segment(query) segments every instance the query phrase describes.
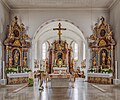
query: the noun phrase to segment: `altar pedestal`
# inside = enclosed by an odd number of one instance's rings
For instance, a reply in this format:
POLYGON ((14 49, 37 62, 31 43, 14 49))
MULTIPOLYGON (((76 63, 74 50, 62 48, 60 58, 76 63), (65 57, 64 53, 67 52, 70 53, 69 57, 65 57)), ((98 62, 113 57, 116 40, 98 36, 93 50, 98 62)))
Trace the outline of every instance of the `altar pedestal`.
POLYGON ((113 82, 113 75, 112 74, 100 73, 88 73, 88 82, 92 83, 105 84, 112 84, 113 82))
POLYGON ((69 87, 69 79, 67 78, 52 78, 51 81, 51 85, 52 89, 54 87, 69 87))
POLYGON ((7 78, 8 84, 14 85, 13 84, 27 83, 28 81, 29 73, 16 73, 12 74, 7 74, 7 78))
POLYGON ((70 79, 71 81, 71 75, 69 74, 49 74, 49 76, 51 80, 51 87, 69 87, 70 79))

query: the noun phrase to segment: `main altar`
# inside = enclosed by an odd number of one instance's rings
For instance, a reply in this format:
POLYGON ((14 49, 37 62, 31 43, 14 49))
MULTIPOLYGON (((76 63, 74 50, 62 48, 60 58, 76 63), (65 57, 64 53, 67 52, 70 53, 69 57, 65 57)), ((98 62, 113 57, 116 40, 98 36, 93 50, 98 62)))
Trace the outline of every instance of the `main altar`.
POLYGON ((91 35, 89 39, 89 46, 91 50, 91 65, 88 71, 88 81, 90 82, 106 84, 112 84, 112 81, 114 77, 114 66, 115 62, 114 55, 115 57, 114 51, 115 47, 114 49, 116 43, 115 42, 113 38, 113 34, 111 28, 109 24, 105 23, 105 19, 106 18, 102 17, 101 16, 100 23, 96 23, 94 29, 94 34, 91 35))
POLYGON ((61 28, 61 23, 59 23, 58 26, 58 28, 54 28, 53 30, 58 30, 58 33, 59 39, 54 41, 54 42, 50 44, 49 41, 47 41, 49 45, 49 50, 48 48, 49 55, 48 59, 45 61, 46 69, 49 74, 49 78, 51 79, 51 86, 54 87, 67 87, 69 86, 69 82, 72 75, 71 74, 73 70, 73 66, 71 56, 72 49, 68 44, 66 41, 67 40, 62 40, 61 37, 62 33, 61 30, 66 30, 66 28, 61 28))

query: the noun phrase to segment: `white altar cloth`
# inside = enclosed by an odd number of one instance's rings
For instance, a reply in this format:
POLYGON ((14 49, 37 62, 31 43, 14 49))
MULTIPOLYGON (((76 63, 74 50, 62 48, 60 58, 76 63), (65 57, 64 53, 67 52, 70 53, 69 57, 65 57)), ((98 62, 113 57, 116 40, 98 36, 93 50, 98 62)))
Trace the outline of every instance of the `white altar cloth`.
POLYGON ((103 73, 88 73, 88 77, 102 77, 109 78, 113 76, 111 72, 111 74, 103 73))
POLYGON ((11 78, 24 77, 29 77, 29 73, 13 73, 15 74, 10 73, 12 74, 7 74, 7 77, 11 78))
POLYGON ((53 69, 53 73, 56 74, 66 74, 67 72, 67 68, 65 67, 66 68, 62 67, 61 68, 57 67, 54 67, 53 69))

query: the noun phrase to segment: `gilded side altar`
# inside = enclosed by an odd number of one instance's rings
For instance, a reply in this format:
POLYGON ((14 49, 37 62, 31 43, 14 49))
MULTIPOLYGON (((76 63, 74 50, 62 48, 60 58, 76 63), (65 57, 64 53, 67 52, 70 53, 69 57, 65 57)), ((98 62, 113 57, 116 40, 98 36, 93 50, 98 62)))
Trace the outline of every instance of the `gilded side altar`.
MULTIPOLYGON (((11 24, 8 26, 7 37, 4 42, 5 50, 5 66, 6 74, 15 73, 22 73, 20 72, 24 73, 27 70, 28 66, 28 51, 31 46, 30 42, 30 38, 29 37, 26 33, 26 28, 25 30, 24 25, 23 23, 19 24, 18 23, 18 19, 19 18, 15 17, 11 24), (27 68, 26 69, 26 70, 23 69, 27 68)), ((11 81, 15 79, 13 79, 12 80, 9 76, 11 75, 6 75, 8 80, 8 83, 11 83, 9 84, 14 83, 12 84, 17 83, 22 83, 23 80, 25 83, 26 79, 22 79, 25 77, 19 77, 14 80, 17 80, 14 82, 11 81)))
POLYGON ((91 65, 88 71, 89 72, 88 75, 88 81, 91 82, 98 83, 102 83, 111 84, 112 82, 113 77, 114 79, 114 70, 115 58, 114 60, 115 53, 114 55, 115 44, 116 44, 113 38, 113 35, 110 25, 106 23, 104 17, 101 17, 100 22, 95 24, 95 26, 93 30, 94 33, 90 36, 89 41, 89 46, 91 50, 91 58, 90 56, 91 65), (97 73, 98 73, 99 77, 97 77, 93 75, 91 76, 90 74, 94 73, 92 74, 97 73), (107 74, 111 76, 109 77, 103 77, 102 73, 103 74, 107 74), (112 73, 112 77, 111 75, 112 73))

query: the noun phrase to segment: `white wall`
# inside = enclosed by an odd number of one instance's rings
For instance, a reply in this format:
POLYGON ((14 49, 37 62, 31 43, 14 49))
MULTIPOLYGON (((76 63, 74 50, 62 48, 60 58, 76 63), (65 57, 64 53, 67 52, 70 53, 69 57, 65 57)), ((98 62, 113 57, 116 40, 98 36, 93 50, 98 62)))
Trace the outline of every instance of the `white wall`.
MULTIPOLYGON (((7 26, 9 23, 9 9, 5 7, 1 0, 0 1, 0 78, 1 80, 2 70, 1 72, 2 68, 2 62, 3 58, 2 60, 2 55, 3 49, 2 51, 3 47, 3 43, 2 45, 4 38, 5 40, 6 34, 6 30, 7 26)), ((4 54, 4 53, 3 52, 3 54, 4 54)))
POLYGON ((91 24, 94 25, 92 24, 96 23, 97 19, 101 17, 102 16, 103 16, 108 19, 109 19, 109 13, 107 11, 95 10, 97 11, 92 11, 92 15, 90 10, 71 10, 73 11, 69 10, 51 10, 47 9, 49 10, 12 10, 11 13, 11 19, 13 19, 13 17, 17 15, 22 21, 26 26, 29 26, 29 30, 28 32, 31 36, 35 33, 39 26, 43 24, 43 23, 49 21, 47 20, 58 19, 66 19, 72 22, 77 26, 79 27, 82 32, 83 30, 83 32, 85 36, 86 37, 87 37, 91 34, 92 34, 91 28, 91 24))
POLYGON ((113 29, 114 37, 117 43, 117 44, 115 48, 115 60, 118 61, 118 77, 120 80, 120 1, 118 0, 118 2, 114 5, 115 6, 111 8, 110 11, 110 22, 113 29))

